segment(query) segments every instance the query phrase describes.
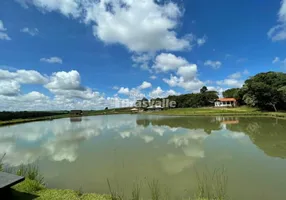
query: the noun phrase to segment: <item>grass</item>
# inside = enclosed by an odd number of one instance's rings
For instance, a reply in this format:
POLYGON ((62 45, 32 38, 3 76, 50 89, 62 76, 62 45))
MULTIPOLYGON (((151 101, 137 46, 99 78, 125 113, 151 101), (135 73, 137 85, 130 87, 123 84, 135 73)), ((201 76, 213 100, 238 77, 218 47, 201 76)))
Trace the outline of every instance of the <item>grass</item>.
POLYGON ((161 111, 153 112, 148 112, 148 114, 162 115, 183 116, 260 116, 273 117, 286 118, 286 112, 271 112, 261 111, 258 109, 245 106, 240 106, 242 107, 230 108, 215 108, 211 107, 203 108, 182 108, 170 109, 161 111))
POLYGON ((207 169, 201 174, 197 173, 198 187, 196 197, 196 199, 204 199, 219 200, 223 200, 228 199, 226 191, 227 191, 227 186, 228 178, 226 174, 226 170, 227 169, 224 168, 220 169, 216 169, 212 172, 211 172, 207 169))
MULTIPOLYGON (((110 190, 110 194, 103 195, 99 194, 91 193, 84 193, 80 190, 56 189, 50 189, 41 184, 37 180, 33 180, 26 178, 25 181, 14 186, 12 188, 9 192, 9 199, 14 200, 30 199, 43 200, 104 200, 143 200, 143 197, 141 195, 141 184, 135 184, 132 190, 131 197, 126 198, 122 195, 121 195, 116 191, 112 190, 110 182, 108 180, 108 186, 110 190)), ((194 197, 187 198, 190 200, 227 200, 226 193, 226 184, 225 180, 222 175, 219 171, 215 171, 213 175, 209 177, 210 174, 206 173, 200 178, 200 182, 198 186, 198 191, 194 197)), ((160 188, 159 181, 154 179, 154 180, 148 183, 150 194, 150 198, 145 199, 158 200, 168 200, 172 198, 168 195, 163 196, 160 188)), ((186 198, 181 198, 183 200, 186 198)))

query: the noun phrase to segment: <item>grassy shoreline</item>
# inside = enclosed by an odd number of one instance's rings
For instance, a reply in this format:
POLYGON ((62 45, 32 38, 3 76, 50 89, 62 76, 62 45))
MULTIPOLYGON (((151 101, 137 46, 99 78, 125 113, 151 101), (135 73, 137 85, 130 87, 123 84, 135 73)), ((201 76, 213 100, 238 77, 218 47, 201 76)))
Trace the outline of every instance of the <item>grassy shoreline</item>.
MULTIPOLYGON (((258 109, 242 106, 244 107, 230 108, 179 108, 160 111, 154 112, 145 112, 141 114, 171 116, 229 116, 252 117, 271 117, 283 119, 286 119, 286 112, 269 112, 257 110, 258 109)), ((23 119, 19 119, 4 121, 0 121, 0 127, 5 126, 18 124, 31 122, 42 121, 46 121, 63 118, 68 118, 71 116, 68 114, 64 114, 62 115, 58 115, 46 117, 35 118, 23 119)), ((85 112, 83 116, 91 116, 106 115, 127 114, 131 114, 130 110, 129 109, 106 110, 95 111, 85 112)))
POLYGON ((147 113, 150 114, 154 115, 173 116, 235 116, 248 117, 246 116, 253 117, 263 117, 286 118, 286 112, 271 112, 261 111, 257 109, 253 108, 246 107, 242 106, 244 107, 230 108, 182 108, 172 109, 154 112, 152 113, 147 113))

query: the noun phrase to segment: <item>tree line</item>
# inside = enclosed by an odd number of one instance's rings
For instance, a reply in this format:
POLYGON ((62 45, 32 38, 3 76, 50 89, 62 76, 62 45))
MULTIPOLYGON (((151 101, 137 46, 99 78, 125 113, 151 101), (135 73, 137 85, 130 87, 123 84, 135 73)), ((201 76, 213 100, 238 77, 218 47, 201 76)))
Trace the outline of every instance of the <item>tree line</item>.
POLYGON ((14 112, 2 111, 4 112, 0 112, 0 120, 2 121, 6 121, 16 119, 23 119, 32 118, 45 117, 52 116, 56 115, 63 114, 63 112, 53 112, 35 111, 22 111, 14 112))
MULTIPOLYGON (((222 93, 223 97, 228 98, 236 98, 239 105, 247 105, 252 107, 256 107, 262 110, 271 110, 275 111, 280 110, 286 110, 286 73, 278 72, 271 72, 260 73, 246 80, 244 84, 241 88, 231 88, 227 90, 222 93)), ((215 101, 220 97, 217 91, 209 91, 207 87, 205 86, 201 88, 199 93, 195 93, 179 95, 172 95, 165 98, 176 102, 176 108, 189 108, 187 107, 195 108, 202 107, 213 106, 215 101)), ((149 102, 149 100, 145 98, 141 100, 137 100, 137 104, 143 105, 142 101, 143 102, 149 102)), ((163 98, 157 98, 155 99, 151 99, 150 102, 154 101, 158 102, 163 100, 163 98)))

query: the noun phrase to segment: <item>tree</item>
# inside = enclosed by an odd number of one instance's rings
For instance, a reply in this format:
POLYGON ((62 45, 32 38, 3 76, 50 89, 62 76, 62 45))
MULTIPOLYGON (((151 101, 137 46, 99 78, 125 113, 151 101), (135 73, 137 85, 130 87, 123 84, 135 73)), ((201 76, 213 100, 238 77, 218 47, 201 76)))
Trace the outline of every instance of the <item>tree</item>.
POLYGON ((205 86, 204 86, 200 89, 200 93, 203 94, 208 91, 207 87, 205 86))
POLYGON ((261 109, 270 109, 271 107, 276 111, 279 109, 283 109, 285 104, 283 102, 285 98, 283 95, 286 89, 284 87, 286 84, 286 74, 279 72, 268 72, 266 73, 260 73, 256 75, 245 81, 243 88, 241 90, 241 94, 243 95, 243 99, 245 103, 251 106, 255 106, 261 109))
POLYGON ((108 107, 106 107, 105 110, 108 110, 108 107))
POLYGON ((238 93, 240 89, 241 88, 234 88, 226 90, 223 92, 223 97, 226 98, 237 98, 238 97, 238 93))

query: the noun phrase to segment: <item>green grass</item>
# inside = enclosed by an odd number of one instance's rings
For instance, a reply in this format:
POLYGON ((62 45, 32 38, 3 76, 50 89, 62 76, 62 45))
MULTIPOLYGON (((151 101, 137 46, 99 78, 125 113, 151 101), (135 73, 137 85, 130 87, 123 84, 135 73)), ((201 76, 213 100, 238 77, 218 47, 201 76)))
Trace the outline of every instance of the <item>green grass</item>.
MULTIPOLYGON (((141 182, 134 182, 130 197, 125 197, 121 191, 121 193, 113 189, 108 179, 107 182, 110 192, 111 193, 105 195, 93 193, 83 193, 82 188, 78 190, 60 189, 52 189, 48 188, 44 185, 43 178, 39 171, 38 167, 34 165, 22 165, 17 168, 9 168, 12 172, 25 177, 26 180, 14 186, 9 190, 0 191, 0 196, 2 195, 12 200, 30 200, 34 199, 39 200, 106 200, 143 200, 141 193, 142 186, 141 182)), ((194 196, 186 199, 190 200, 226 200, 228 199, 226 194, 227 178, 225 169, 221 170, 214 170, 214 173, 204 172, 201 176, 197 172, 198 186, 197 192, 194 196)), ((162 193, 162 188, 158 180, 154 179, 151 181, 147 181, 147 185, 150 192, 150 198, 144 200, 167 200, 171 199, 170 194, 170 189, 162 193)), ((4 171, 6 169, 2 163, 4 155, 0 160, 0 165, 3 166, 4 171)), ((185 198, 181 199, 185 200, 185 198)))
POLYGON ((149 112, 145 114, 148 114, 163 115, 184 116, 262 116, 275 117, 286 118, 286 112, 271 112, 261 111, 258 109, 245 106, 240 106, 242 107, 230 108, 215 108, 211 107, 205 108, 181 108, 171 109, 155 112, 149 112))

